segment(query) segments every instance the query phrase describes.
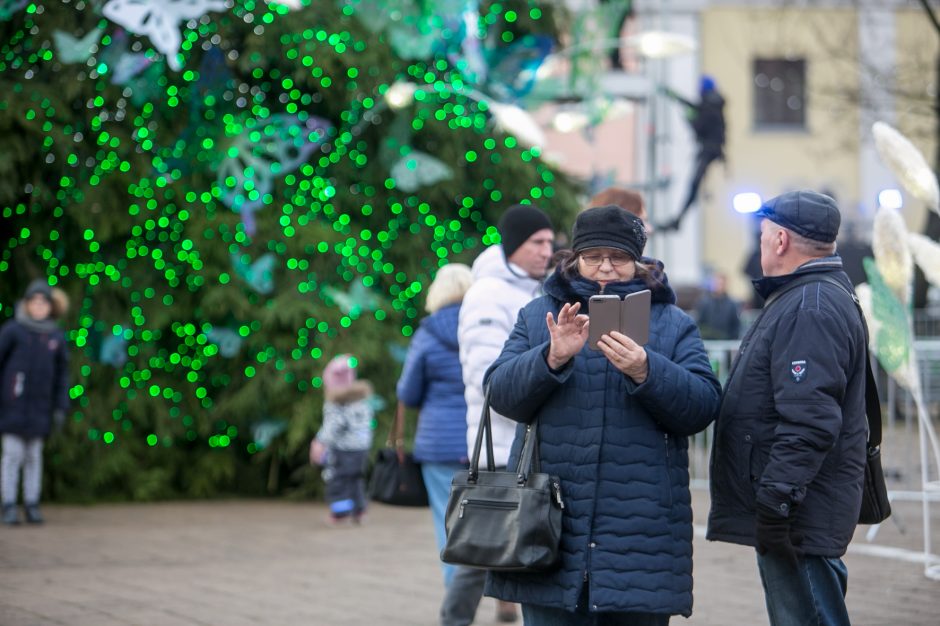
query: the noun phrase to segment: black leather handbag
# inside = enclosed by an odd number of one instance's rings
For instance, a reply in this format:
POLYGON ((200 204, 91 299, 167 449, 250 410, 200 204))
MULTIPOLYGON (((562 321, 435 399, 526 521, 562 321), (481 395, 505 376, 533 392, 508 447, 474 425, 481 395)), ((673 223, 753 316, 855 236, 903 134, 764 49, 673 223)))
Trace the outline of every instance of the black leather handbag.
POLYGON ((455 473, 445 516, 446 542, 440 557, 446 563, 499 571, 531 572, 548 570, 558 563, 563 504, 560 479, 540 472, 537 448, 537 421, 528 426, 521 455, 515 472, 495 471, 489 405, 488 389, 468 472, 455 473), (487 468, 480 472, 479 463, 484 438, 487 450, 487 468))
POLYGON ((402 435, 404 427, 404 406, 399 402, 395 420, 384 448, 379 449, 373 466, 368 488, 369 495, 372 500, 389 505, 423 507, 429 504, 427 492, 419 464, 414 459, 412 455, 404 451, 402 435))
POLYGON ((866 345, 866 411, 869 427, 869 433, 859 522, 863 524, 879 524, 890 516, 891 508, 881 461, 880 446, 882 438, 881 407, 866 345))

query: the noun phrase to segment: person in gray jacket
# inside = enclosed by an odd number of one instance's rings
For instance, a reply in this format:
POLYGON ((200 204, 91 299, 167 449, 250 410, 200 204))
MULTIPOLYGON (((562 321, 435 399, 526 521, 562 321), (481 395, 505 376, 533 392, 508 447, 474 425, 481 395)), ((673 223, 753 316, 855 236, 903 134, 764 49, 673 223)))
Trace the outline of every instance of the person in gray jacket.
MULTIPOLYGON (((458 339, 467 406, 467 429, 468 449, 472 449, 477 433, 484 400, 482 376, 499 354, 515 323, 520 309, 539 294, 553 251, 554 233, 551 221, 545 213, 535 206, 518 204, 507 209, 496 225, 502 242, 484 250, 472 264, 473 283, 465 295, 459 316, 458 339)), ((483 594, 486 571, 458 566, 447 589, 441 611, 441 626, 467 626, 473 622, 479 602, 483 594)), ((515 432, 515 423, 494 411, 492 423, 495 465, 505 467, 515 432)), ((508 622, 516 621, 516 610, 510 603, 499 603, 498 620, 508 622)))
POLYGON ((864 323, 852 297, 852 285, 835 250, 841 216, 833 198, 810 191, 795 191, 767 201, 756 214, 761 220, 760 253, 764 278, 754 281, 756 289, 766 300, 763 311, 746 333, 727 380, 715 432, 710 471, 711 507, 706 538, 757 547, 757 560, 771 626, 814 624, 829 626, 850 624, 844 600, 848 573, 841 559, 853 535, 859 515, 866 453, 867 423, 865 406, 866 356, 864 323))

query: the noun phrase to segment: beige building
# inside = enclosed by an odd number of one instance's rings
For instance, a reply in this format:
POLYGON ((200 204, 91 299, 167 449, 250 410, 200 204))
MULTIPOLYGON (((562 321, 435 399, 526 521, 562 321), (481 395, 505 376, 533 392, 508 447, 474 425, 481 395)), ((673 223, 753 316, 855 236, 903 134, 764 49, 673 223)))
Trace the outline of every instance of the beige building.
MULTIPOLYGON (((641 62, 634 83, 625 91, 633 106, 631 113, 597 134, 589 145, 580 137, 551 135, 547 151, 567 157, 561 164, 582 176, 615 170, 618 183, 644 189, 654 222, 662 223, 676 214, 685 195, 696 146, 680 107, 655 91, 656 84, 665 84, 695 101, 700 74, 712 75, 726 100, 727 163, 712 164, 699 195, 699 204, 690 211, 678 232, 653 235, 648 250, 665 261, 672 282, 677 285, 700 284, 711 270, 728 274, 732 295, 745 300, 753 293, 743 268, 756 243, 755 219, 734 209, 736 195, 749 192, 766 199, 791 189, 808 188, 834 193, 843 211, 844 230, 869 240, 871 220, 883 190, 900 190, 899 183, 878 158, 871 137, 871 124, 879 119, 897 128, 917 145, 931 164, 935 163, 937 68, 940 39, 919 2, 909 0, 635 0, 635 21, 628 27, 635 32, 654 30, 685 34, 698 42, 695 53, 641 62)), ((924 205, 902 192, 902 212, 910 230, 922 231, 927 214, 924 205)))

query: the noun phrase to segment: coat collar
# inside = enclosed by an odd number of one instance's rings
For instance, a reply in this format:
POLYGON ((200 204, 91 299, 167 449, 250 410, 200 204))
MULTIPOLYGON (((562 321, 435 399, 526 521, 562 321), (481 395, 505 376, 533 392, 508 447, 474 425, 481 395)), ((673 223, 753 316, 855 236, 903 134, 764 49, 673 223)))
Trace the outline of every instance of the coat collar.
POLYGON ((773 293, 787 284, 799 277, 807 274, 839 271, 843 269, 842 259, 837 254, 808 261, 789 274, 781 276, 766 277, 752 281, 756 291, 762 297, 766 299, 773 293))

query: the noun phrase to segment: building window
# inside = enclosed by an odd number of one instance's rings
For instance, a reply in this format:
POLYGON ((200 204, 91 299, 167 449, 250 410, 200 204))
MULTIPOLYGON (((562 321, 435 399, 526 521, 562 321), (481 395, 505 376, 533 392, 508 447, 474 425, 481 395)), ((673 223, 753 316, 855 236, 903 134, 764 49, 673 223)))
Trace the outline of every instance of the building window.
POLYGON ((755 59, 753 63, 754 97, 754 124, 756 129, 774 129, 793 130, 802 129, 806 127, 805 84, 806 60, 755 59))

